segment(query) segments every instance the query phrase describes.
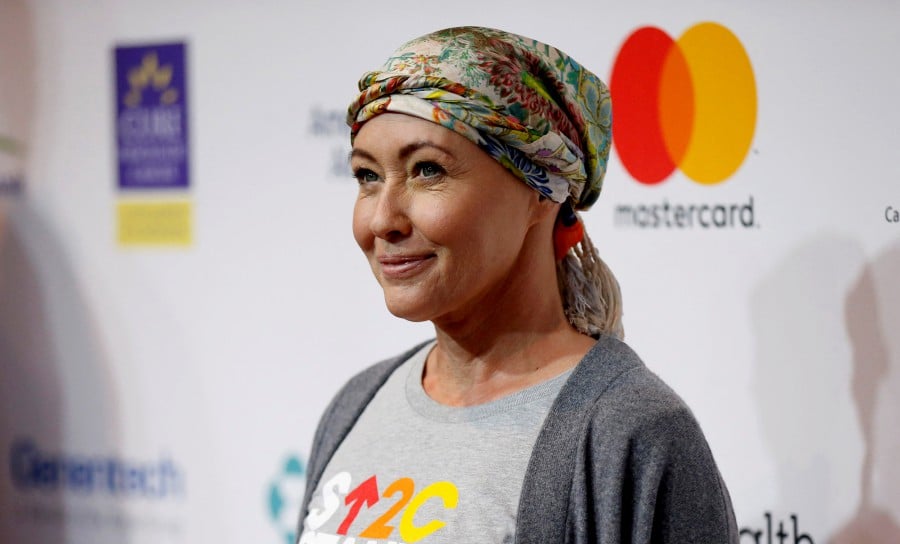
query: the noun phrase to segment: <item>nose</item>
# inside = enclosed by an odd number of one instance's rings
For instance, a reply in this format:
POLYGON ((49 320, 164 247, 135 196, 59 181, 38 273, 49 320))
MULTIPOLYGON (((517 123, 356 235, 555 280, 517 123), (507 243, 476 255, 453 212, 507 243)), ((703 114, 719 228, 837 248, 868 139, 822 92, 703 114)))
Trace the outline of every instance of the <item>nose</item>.
POLYGON ((378 193, 376 199, 370 221, 370 230, 377 237, 390 242, 395 242, 409 235, 412 229, 411 221, 407 213, 408 203, 402 184, 386 183, 378 193))

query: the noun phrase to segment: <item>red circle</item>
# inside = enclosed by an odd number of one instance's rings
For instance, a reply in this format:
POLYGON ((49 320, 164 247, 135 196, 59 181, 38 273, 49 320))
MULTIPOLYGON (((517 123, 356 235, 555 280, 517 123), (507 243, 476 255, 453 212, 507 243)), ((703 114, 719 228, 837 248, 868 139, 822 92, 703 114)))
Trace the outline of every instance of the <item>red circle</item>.
POLYGON ((662 30, 654 27, 643 27, 632 33, 624 42, 617 56, 610 79, 610 91, 612 99, 614 119, 613 126, 613 144, 622 163, 631 176, 643 184, 657 184, 666 179, 677 166, 667 148, 663 132, 659 105, 661 84, 664 66, 672 48, 677 47, 673 39, 662 30))

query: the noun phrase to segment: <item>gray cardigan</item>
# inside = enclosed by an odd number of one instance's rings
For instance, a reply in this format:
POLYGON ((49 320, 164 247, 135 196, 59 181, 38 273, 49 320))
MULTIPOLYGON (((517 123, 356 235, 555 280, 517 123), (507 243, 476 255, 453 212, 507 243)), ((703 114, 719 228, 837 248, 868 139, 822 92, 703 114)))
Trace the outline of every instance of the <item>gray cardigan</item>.
MULTIPOLYGON (((699 425, 683 401, 641 362, 629 347, 614 338, 602 336, 572 373, 549 412, 533 450, 523 484, 517 516, 516 544, 673 543, 723 544, 740 542, 729 496, 699 425)), ((307 487, 300 515, 300 533, 310 500, 330 459, 386 378, 422 346, 418 346, 401 355, 374 365, 352 378, 328 406, 315 433, 308 469, 307 487)))

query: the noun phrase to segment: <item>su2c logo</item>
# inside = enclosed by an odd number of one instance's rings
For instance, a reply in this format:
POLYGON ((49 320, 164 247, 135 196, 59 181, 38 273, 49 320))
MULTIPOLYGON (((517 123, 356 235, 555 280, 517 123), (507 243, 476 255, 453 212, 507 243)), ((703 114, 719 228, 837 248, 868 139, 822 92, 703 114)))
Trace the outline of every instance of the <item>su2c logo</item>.
POLYGON ((641 27, 628 37, 617 54, 610 80, 610 88, 614 110, 613 143, 626 170, 639 182, 650 185, 661 183, 678 167, 687 177, 700 184, 718 184, 729 178, 742 164, 750 148, 756 124, 757 96, 754 75, 748 55, 737 37, 724 26, 709 21, 690 27, 677 41, 656 27, 641 27))
POLYGON ((434 519, 420 525, 422 520, 415 515, 425 503, 433 499, 440 499, 445 510, 455 510, 458 504, 460 494, 454 483, 447 481, 435 482, 416 492, 415 481, 407 476, 396 479, 381 492, 375 475, 368 478, 351 490, 352 477, 349 472, 344 471, 337 474, 322 486, 322 508, 311 508, 305 520, 306 528, 298 544, 312 544, 320 542, 337 542, 342 536, 346 537, 342 542, 355 542, 356 537, 347 537, 348 532, 356 532, 358 528, 350 529, 362 509, 371 509, 383 499, 391 499, 397 497, 389 508, 357 535, 360 540, 387 539, 397 530, 402 541, 409 544, 418 542, 444 527, 447 523, 440 519, 434 519), (342 503, 346 514, 336 531, 337 536, 317 531, 337 514, 343 516, 342 503), (399 516, 399 524, 392 521, 399 516))

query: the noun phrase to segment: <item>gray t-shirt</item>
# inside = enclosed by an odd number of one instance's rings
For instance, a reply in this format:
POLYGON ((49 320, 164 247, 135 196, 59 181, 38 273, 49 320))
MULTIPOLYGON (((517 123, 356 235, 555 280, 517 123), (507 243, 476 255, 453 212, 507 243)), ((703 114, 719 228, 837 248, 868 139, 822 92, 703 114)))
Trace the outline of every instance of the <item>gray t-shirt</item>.
POLYGON ((429 398, 420 384, 425 360, 433 345, 429 344, 395 370, 369 404, 327 465, 310 504, 309 514, 304 521, 300 544, 339 544, 438 543, 513 542, 519 498, 526 468, 538 433, 554 399, 571 372, 494 401, 471 407, 447 407, 429 398))

